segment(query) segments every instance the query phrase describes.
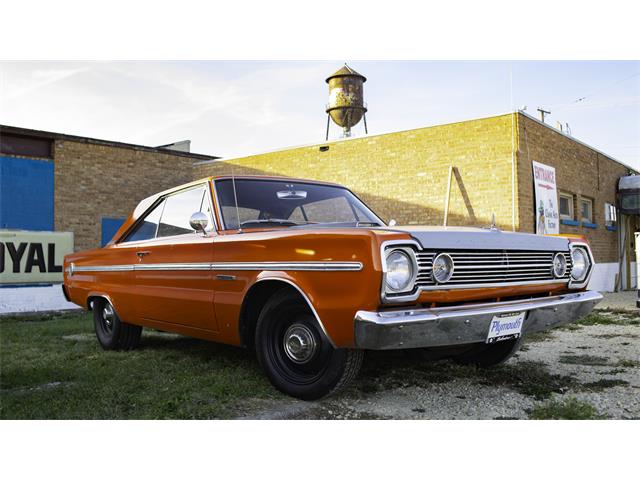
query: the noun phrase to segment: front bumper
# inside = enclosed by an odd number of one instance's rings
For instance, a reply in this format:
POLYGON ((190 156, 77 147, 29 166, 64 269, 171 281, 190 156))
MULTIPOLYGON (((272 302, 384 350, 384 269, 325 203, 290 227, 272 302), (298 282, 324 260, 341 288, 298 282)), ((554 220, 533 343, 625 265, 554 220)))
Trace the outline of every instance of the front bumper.
POLYGON ((513 301, 424 309, 407 309, 372 311, 357 311, 355 318, 355 343, 357 348, 378 350, 418 348, 459 345, 485 342, 492 319, 495 315, 527 311, 522 330, 523 334, 549 329, 574 321, 588 314, 603 297, 593 290, 556 296, 513 301))

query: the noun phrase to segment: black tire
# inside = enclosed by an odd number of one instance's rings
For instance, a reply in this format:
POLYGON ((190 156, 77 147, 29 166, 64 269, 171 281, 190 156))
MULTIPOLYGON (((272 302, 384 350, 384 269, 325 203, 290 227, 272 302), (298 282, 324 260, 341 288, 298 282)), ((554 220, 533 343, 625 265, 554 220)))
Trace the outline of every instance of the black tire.
POLYGON ((257 321, 255 336, 256 353, 259 362, 272 384, 283 393, 304 400, 316 400, 344 388, 357 374, 362 364, 364 352, 359 350, 333 348, 308 306, 296 292, 283 290, 276 293, 264 306, 257 321))
POLYGON ((483 344, 473 348, 466 353, 453 357, 454 361, 461 364, 470 365, 475 365, 484 368, 491 367, 503 363, 513 356, 519 349, 522 343, 522 337, 516 339, 506 340, 491 344, 483 344))
POLYGON ((101 346, 106 350, 130 350, 137 347, 141 338, 142 327, 134 325, 123 323, 117 314, 111 303, 104 299, 98 299, 93 301, 93 311, 94 325, 97 338, 101 346))

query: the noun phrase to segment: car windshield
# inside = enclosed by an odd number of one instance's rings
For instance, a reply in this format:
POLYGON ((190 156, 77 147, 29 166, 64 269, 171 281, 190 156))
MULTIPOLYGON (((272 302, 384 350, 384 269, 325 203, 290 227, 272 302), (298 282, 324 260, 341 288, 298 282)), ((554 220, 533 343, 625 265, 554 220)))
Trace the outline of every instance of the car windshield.
POLYGON ((250 179, 235 179, 235 189, 232 179, 216 180, 216 189, 224 224, 227 229, 250 228, 281 226, 288 227, 312 224, 319 224, 369 226, 383 226, 382 222, 371 210, 346 188, 335 186, 289 181, 250 179))

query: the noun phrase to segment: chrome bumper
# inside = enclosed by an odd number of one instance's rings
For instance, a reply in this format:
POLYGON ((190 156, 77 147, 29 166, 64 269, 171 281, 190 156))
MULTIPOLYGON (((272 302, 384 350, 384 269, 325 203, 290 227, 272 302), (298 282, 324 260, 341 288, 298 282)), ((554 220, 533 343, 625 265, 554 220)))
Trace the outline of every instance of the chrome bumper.
POLYGON ((585 291, 557 296, 513 301, 424 309, 407 309, 372 311, 357 311, 355 318, 355 343, 358 348, 379 350, 429 347, 458 345, 485 342, 494 315, 527 311, 522 331, 523 336, 529 333, 548 329, 572 322, 588 314, 603 297, 597 291, 585 291))

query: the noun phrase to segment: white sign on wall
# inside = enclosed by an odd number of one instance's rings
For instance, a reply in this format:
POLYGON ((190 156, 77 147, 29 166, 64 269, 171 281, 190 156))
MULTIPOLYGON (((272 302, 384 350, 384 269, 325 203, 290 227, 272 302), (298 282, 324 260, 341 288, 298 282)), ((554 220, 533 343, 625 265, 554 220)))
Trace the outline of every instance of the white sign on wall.
POLYGON ((533 161, 533 173, 535 196, 536 234, 559 234, 559 221, 558 198, 556 182, 555 168, 533 161))
POLYGON ((0 230, 0 284, 20 284, 58 282, 63 282, 63 261, 65 255, 73 252, 73 232, 43 232, 12 230, 0 230))

